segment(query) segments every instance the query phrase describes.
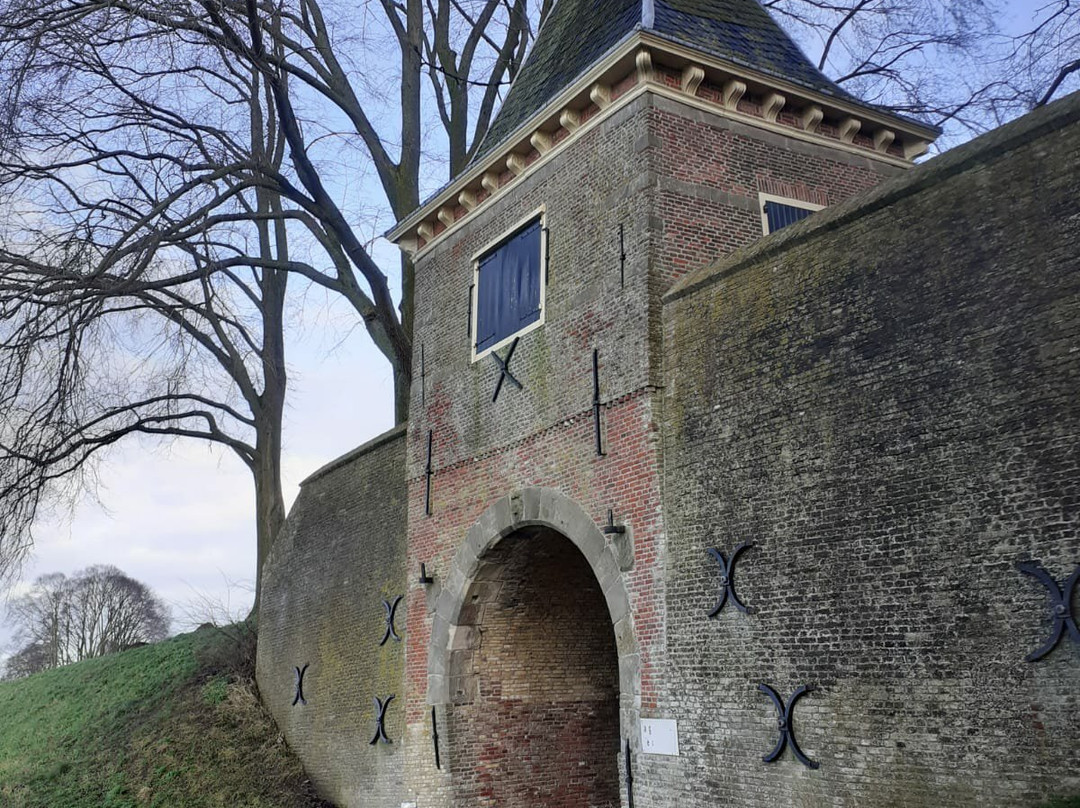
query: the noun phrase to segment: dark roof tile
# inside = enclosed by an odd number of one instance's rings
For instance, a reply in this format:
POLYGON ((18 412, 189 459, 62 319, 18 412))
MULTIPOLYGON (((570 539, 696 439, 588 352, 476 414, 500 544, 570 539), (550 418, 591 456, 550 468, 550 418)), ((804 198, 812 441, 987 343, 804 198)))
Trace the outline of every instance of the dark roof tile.
POLYGON ((513 131, 593 65, 640 24, 641 0, 559 0, 538 33, 536 41, 474 159, 480 158, 497 146, 513 131))

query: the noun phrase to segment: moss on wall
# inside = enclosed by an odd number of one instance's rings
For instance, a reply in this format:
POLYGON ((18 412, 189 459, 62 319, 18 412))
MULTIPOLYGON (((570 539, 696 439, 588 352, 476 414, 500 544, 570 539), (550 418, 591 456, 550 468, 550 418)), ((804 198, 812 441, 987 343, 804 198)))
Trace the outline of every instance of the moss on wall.
POLYGON ((1075 762, 1080 742, 1080 646, 1067 642, 1037 664, 1023 661, 1052 631, 1045 588, 1016 569, 1016 562, 1034 558, 1061 582, 1074 570, 1080 538, 1080 170, 1080 95, 957 150, 850 203, 816 215, 687 280, 668 297, 665 313, 665 511, 670 533, 667 598, 669 665, 663 708, 680 719, 681 757, 669 773, 676 782, 711 781, 714 787, 681 805, 1027 806, 1080 788, 1075 762), (770 683, 786 696, 805 683, 816 688, 795 710, 800 744, 822 768, 810 772, 788 756, 770 767, 759 761, 777 739, 772 708, 756 688, 770 683), (705 553, 710 546, 727 553, 744 540, 755 544, 738 562, 738 592, 755 613, 747 617, 728 607, 714 620, 705 619, 719 591, 718 567, 705 553))
MULTIPOLYGON (((265 566, 259 629, 258 678, 261 694, 290 746, 296 751, 320 792, 340 805, 379 808, 400 803, 403 773, 400 740, 405 725, 403 711, 404 643, 391 638, 380 647, 386 626, 384 602, 406 594, 405 467, 405 429, 400 426, 331 464, 305 480, 283 533, 265 566), (369 745, 376 728, 374 698, 384 699, 396 696, 387 711, 386 730, 393 743, 369 745), (305 665, 304 704, 291 705, 295 695, 295 667, 305 665)), ((405 638, 405 600, 400 601, 395 620, 396 634, 405 638)))

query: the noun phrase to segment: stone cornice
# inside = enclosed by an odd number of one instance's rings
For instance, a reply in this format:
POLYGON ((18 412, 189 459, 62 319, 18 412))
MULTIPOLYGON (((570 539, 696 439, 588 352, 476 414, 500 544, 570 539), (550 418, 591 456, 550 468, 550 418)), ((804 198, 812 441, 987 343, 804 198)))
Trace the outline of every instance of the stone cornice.
POLYGON ((701 54, 645 32, 636 32, 506 139, 502 147, 476 163, 385 235, 407 252, 419 256, 521 178, 532 173, 568 145, 647 91, 744 123, 896 166, 909 167, 914 159, 926 151, 938 130, 821 93, 718 59, 708 59, 701 54))

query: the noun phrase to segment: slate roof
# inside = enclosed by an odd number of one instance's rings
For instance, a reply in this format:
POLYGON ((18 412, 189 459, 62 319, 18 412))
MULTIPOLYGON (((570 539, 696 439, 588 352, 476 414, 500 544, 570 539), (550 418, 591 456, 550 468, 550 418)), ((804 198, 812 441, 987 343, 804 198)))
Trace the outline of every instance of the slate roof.
POLYGON ((816 68, 763 7, 754 0, 655 0, 655 22, 651 31, 660 36, 761 72, 779 77, 827 95, 858 102, 855 98, 828 79, 816 68))
POLYGON ((504 102, 492 123, 474 159, 481 158, 504 140, 507 136, 601 59, 632 32, 641 27, 641 0, 559 0, 543 24, 523 67, 515 78, 504 102))
POLYGON ((480 159, 504 141, 515 130, 634 31, 643 30, 670 41, 803 86, 823 94, 867 106, 824 77, 756 0, 575 0, 559 0, 538 33, 536 41, 474 159, 480 159), (648 7, 652 7, 652 23, 648 25, 648 7))

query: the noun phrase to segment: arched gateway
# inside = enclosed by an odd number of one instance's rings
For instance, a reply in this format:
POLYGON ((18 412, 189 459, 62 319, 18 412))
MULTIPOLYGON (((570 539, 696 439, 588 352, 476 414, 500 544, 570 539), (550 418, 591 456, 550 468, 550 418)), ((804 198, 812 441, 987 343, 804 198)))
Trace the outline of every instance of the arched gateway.
POLYGON ((615 551, 585 512, 573 501, 551 489, 529 489, 500 499, 475 524, 460 547, 438 602, 429 658, 429 701, 446 705, 451 755, 449 760, 456 804, 560 808, 614 808, 619 805, 620 694, 633 694, 636 667, 627 597, 615 551))

